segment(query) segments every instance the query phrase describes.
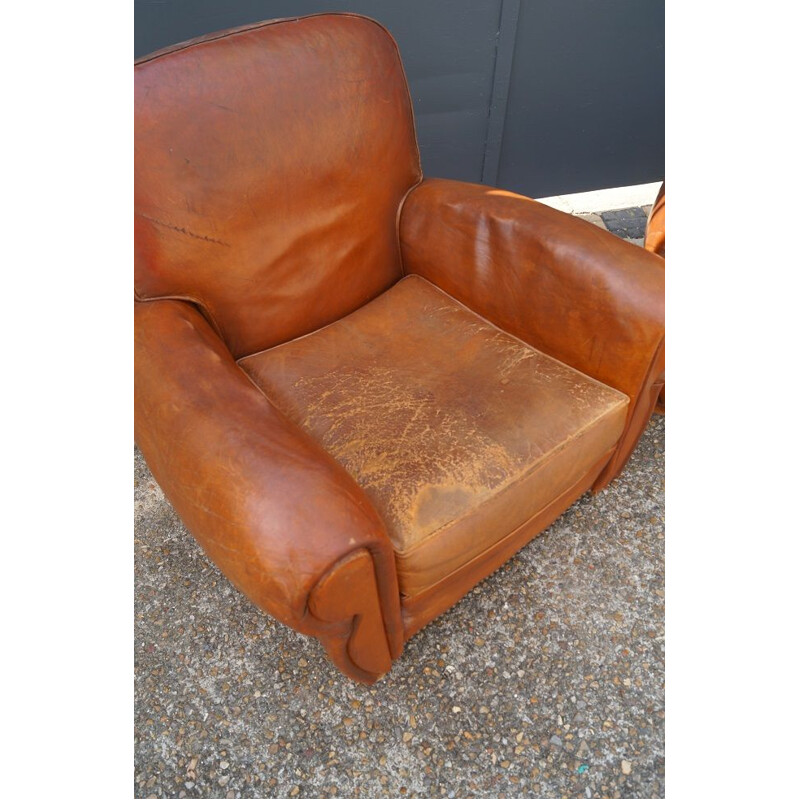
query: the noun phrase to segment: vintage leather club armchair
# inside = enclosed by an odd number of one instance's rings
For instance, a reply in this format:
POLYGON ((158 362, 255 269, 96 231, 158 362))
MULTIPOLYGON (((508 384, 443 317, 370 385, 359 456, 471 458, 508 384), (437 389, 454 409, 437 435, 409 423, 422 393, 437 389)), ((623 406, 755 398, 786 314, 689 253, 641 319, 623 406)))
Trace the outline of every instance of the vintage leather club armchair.
POLYGON ((136 65, 136 265, 135 269, 136 439, 153 473, 186 525, 226 576, 258 606, 291 627, 320 639, 335 664, 350 677, 369 684, 388 671, 408 639, 511 557, 586 491, 602 489, 621 471, 649 418, 663 380, 663 269, 657 257, 592 225, 513 193, 454 181, 422 178, 409 93, 396 45, 380 24, 356 15, 328 14, 257 24, 196 39, 141 59, 136 65))

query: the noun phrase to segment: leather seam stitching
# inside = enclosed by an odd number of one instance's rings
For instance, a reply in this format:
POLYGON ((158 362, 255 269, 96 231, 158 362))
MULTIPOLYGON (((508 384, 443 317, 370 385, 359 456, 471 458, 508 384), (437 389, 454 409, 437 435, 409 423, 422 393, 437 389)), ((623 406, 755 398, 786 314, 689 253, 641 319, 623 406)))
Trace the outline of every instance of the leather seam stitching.
POLYGON ((401 271, 401 279, 407 277, 412 273, 406 274, 401 235, 402 214, 407 200, 411 193, 421 185, 425 179, 421 174, 420 177, 406 192, 401 200, 397 210, 395 224, 397 245, 401 271))

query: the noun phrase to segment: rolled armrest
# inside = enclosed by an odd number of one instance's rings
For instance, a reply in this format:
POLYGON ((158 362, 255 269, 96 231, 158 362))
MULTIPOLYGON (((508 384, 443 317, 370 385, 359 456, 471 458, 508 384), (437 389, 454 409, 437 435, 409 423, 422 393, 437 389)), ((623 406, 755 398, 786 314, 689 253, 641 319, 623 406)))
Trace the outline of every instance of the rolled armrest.
POLYGON ((544 352, 626 394, 631 398, 626 427, 615 455, 595 486, 601 488, 621 470, 648 420, 664 378, 664 268, 657 257, 593 225, 522 196, 480 185, 437 179, 424 181, 408 195, 398 224, 404 272, 420 274, 487 319, 544 352))
MULTIPOLYGON (((397 657, 402 646, 402 627, 393 549, 382 522, 361 489, 327 452, 279 412, 248 378, 206 320, 192 305, 175 299, 135 303, 136 440, 160 486, 199 543, 230 580, 258 606, 299 631, 315 635, 343 661, 376 647, 364 637, 382 635, 392 657, 397 657), (356 617, 370 616, 363 606, 368 600, 377 609, 377 622, 360 624, 360 641, 348 646, 356 617), (352 617, 337 620, 337 604, 352 617)), ((351 669, 333 660, 357 679, 369 681, 388 668, 385 655, 365 656, 351 669)))

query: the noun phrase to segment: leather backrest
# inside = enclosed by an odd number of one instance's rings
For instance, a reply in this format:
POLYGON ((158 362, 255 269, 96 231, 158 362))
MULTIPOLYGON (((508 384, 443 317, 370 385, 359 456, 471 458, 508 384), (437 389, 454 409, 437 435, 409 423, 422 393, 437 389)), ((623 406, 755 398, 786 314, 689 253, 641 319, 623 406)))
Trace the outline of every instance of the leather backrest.
POLYGON ((212 35, 145 57, 135 66, 136 296, 141 300, 168 297, 189 299, 197 304, 237 357, 262 350, 319 328, 368 302, 402 276, 395 218, 403 198, 421 176, 411 105, 398 51, 393 39, 377 22, 355 15, 326 14, 287 20, 278 20, 212 35))

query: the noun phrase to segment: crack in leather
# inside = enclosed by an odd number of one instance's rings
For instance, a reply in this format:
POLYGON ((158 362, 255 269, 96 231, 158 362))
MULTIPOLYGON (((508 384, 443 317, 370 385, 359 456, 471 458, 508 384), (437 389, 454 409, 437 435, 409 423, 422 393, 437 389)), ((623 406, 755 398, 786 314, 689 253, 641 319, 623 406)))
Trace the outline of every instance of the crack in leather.
POLYGON ((183 227, 164 221, 143 213, 139 213, 139 216, 161 226, 190 237, 227 247, 231 247, 230 243, 206 235, 198 234, 183 227))

